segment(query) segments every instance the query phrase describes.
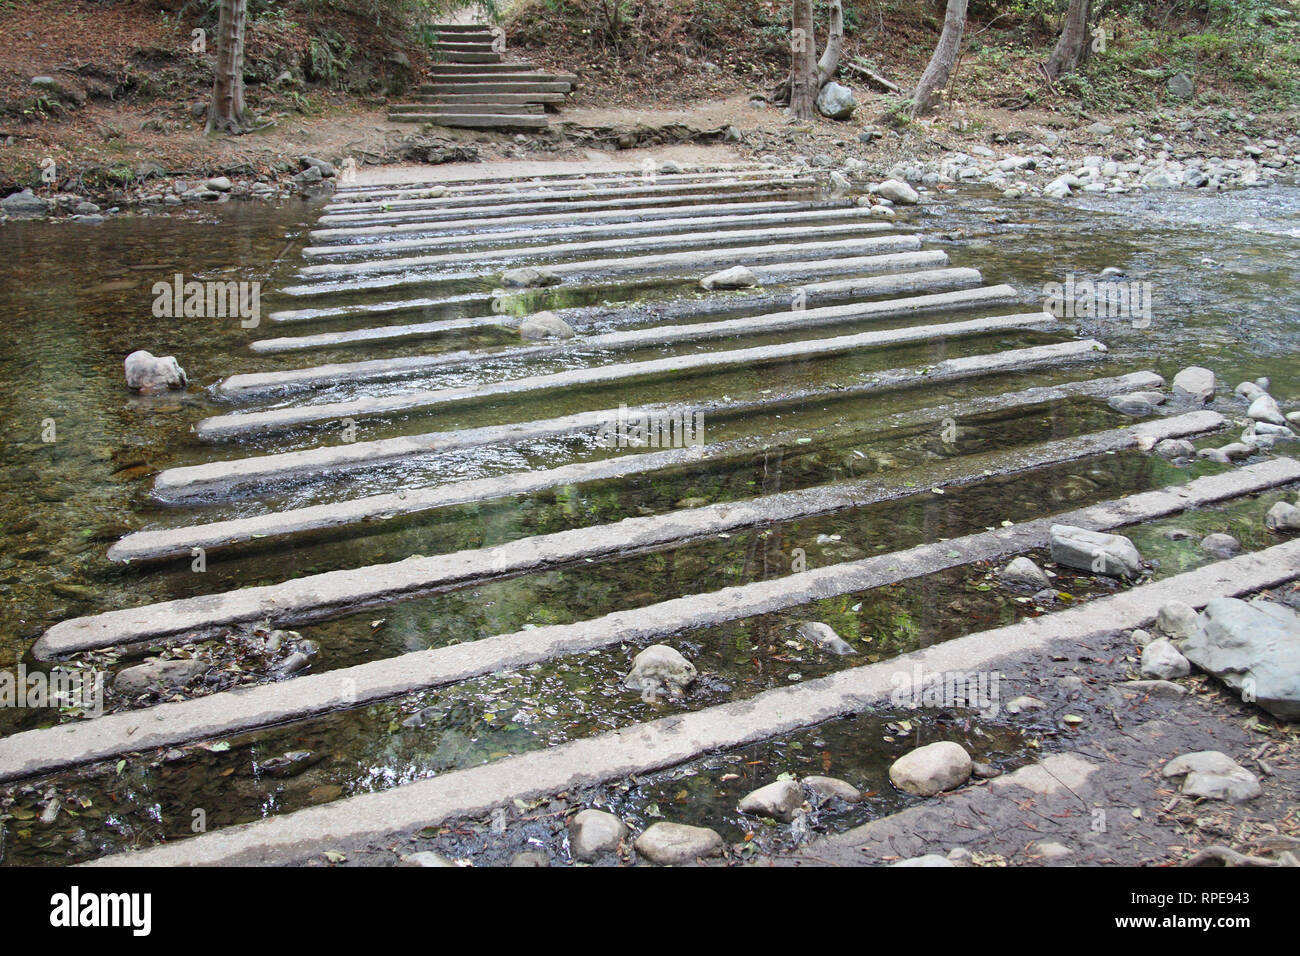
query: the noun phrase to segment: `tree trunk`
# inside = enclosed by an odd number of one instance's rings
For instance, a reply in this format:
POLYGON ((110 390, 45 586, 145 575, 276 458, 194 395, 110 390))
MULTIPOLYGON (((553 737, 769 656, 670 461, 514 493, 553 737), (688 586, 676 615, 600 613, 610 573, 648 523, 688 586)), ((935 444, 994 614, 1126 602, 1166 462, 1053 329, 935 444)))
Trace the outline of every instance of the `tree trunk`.
POLYGON ((790 102, 788 114, 791 118, 804 121, 812 121, 815 115, 815 100, 819 89, 812 0, 793 0, 792 7, 790 102))
POLYGON ((831 0, 829 32, 826 48, 817 66, 817 84, 818 90, 835 76, 842 55, 844 30, 842 4, 841 0, 831 0))
POLYGON ((1045 68, 1049 79, 1054 81, 1061 76, 1075 71, 1087 60, 1090 50, 1088 26, 1090 16, 1091 0, 1070 0, 1061 34, 1045 68))
POLYGON ((246 19, 246 0, 221 0, 218 23, 218 45, 213 94, 208 113, 207 132, 222 131, 233 134, 240 134, 245 126, 245 111, 243 78, 244 42, 246 19))
POLYGON ((961 45, 967 14, 967 0, 948 0, 943 30, 935 51, 912 96, 913 104, 911 113, 913 117, 930 112, 936 105, 955 65, 961 45))

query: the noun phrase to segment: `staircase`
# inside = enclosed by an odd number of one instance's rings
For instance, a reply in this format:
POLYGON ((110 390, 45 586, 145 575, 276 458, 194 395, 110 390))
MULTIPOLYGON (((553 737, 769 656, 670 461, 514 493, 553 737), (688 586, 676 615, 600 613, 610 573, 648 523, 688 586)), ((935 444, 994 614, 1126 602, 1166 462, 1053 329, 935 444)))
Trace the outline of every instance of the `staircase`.
POLYGON ((448 127, 506 130, 543 129, 547 127, 546 107, 560 104, 576 83, 576 75, 540 72, 533 64, 520 61, 506 62, 493 46, 494 37, 489 27, 477 24, 450 24, 437 26, 438 41, 433 50, 435 62, 425 84, 418 87, 410 102, 391 105, 388 119, 393 122, 431 123, 448 127))

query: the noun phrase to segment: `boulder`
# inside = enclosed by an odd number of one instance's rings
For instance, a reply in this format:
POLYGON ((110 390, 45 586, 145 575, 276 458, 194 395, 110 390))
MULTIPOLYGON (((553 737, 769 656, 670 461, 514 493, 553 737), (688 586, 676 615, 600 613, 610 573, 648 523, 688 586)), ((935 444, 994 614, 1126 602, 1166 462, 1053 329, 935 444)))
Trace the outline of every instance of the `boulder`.
POLYGON ((193 659, 183 660, 165 660, 156 658, 123 670, 118 673, 114 681, 114 687, 121 694, 134 696, 153 689, 172 689, 183 686, 210 669, 211 665, 205 661, 193 659))
POLYGON ((723 847, 722 837, 711 829, 668 822, 656 822, 638 837, 634 845, 638 854, 659 865, 680 865, 690 863, 700 859, 719 855, 723 847))
POLYGON ((845 641, 837 635, 835 631, 826 624, 819 622, 806 622, 798 626, 796 632, 799 637, 817 646, 831 654, 839 656, 853 655, 857 652, 845 641))
POLYGON ((1141 673, 1144 678, 1159 680, 1168 680, 1187 676, 1190 672, 1190 666, 1187 660, 1167 638, 1160 638, 1147 643, 1142 651, 1141 664, 1141 673))
POLYGON ((1247 413, 1250 418, 1258 422, 1265 422, 1276 425, 1287 426, 1287 421, 1276 400, 1267 394, 1261 394, 1252 401, 1247 413))
POLYGON ((307 155, 299 156, 299 162, 303 165, 304 170, 313 168, 317 170, 322 177, 327 178, 334 178, 337 174, 337 170, 334 165, 326 161, 307 155))
POLYGON ((1248 602, 1233 598, 1217 598, 1208 603, 1195 631, 1180 643, 1179 647, 1184 656, 1199 668, 1213 675, 1273 715, 1286 720, 1300 719, 1300 614, 1283 605, 1261 600, 1248 602))
POLYGON ((801 786, 795 780, 778 780, 746 795, 739 803, 739 812, 790 822, 804 802, 804 794, 801 786))
POLYGON ((1004 584, 1014 587, 1022 587, 1036 591, 1051 587, 1051 582, 1045 572, 1041 569, 1029 558, 1021 556, 1012 560, 1001 572, 999 577, 1004 584))
POLYGON ((1276 532, 1285 532, 1300 531, 1300 508, 1284 501, 1277 501, 1265 516, 1265 525, 1268 530, 1276 532))
POLYGON ((919 194, 908 184, 899 180, 891 179, 884 182, 875 188, 875 194, 897 204, 908 205, 914 205, 920 202, 919 194))
POLYGON ((552 312, 544 311, 527 316, 521 322, 518 330, 522 339, 529 341, 535 341, 547 339, 567 339, 575 337, 575 332, 569 325, 552 312))
POLYGON ((1192 78, 1185 73, 1180 72, 1169 78, 1166 85, 1171 96, 1178 99, 1187 99, 1192 97, 1196 89, 1192 78))
POLYGON ((616 815, 600 810, 588 809, 580 812, 571 819, 568 826, 571 851, 574 858, 588 863, 604 854, 615 851, 628 833, 628 829, 616 815))
POLYGON ((758 278, 751 270, 744 266, 737 266, 714 273, 702 279, 699 284, 704 290, 752 288, 758 284, 758 278))
POLYGON ((1159 610, 1156 621, 1156 630, 1174 640, 1181 640, 1191 635, 1199 625, 1199 618, 1196 611, 1184 602, 1174 600, 1165 603, 1159 610))
POLYGON ((1172 379, 1172 386, 1175 397, 1189 402, 1204 403, 1213 399, 1217 388, 1216 376, 1210 369, 1194 366, 1182 370, 1172 379))
POLYGON ((853 92, 848 88, 836 82, 832 81, 823 86, 816 99, 816 107, 821 114, 829 118, 837 120, 846 120, 851 117, 857 106, 853 92))
POLYGON ((652 697, 664 692, 676 697, 682 696, 685 690, 697 677, 696 668, 675 649, 666 645, 651 645, 636 655, 629 673, 623 683, 629 690, 640 691, 645 697, 652 697))
POLYGON ((35 195, 30 188, 23 190, 0 199, 0 213, 15 218, 28 218, 44 216, 49 210, 50 204, 42 198, 35 195))
POLYGON ((861 802, 862 794, 860 790, 845 781, 836 778, 814 775, 803 778, 803 785, 823 799, 840 799, 850 803, 861 802))
POLYGON ((562 282, 562 278, 551 270, 541 267, 525 267, 506 271, 502 277, 503 286, 515 288, 536 288, 556 285, 562 282))
POLYGON ((1063 566, 1119 578, 1136 578, 1142 571, 1141 555, 1131 541, 1123 536, 1098 532, 1067 525, 1053 525, 1049 533, 1050 554, 1053 561, 1063 566))
POLYGON ((185 372, 173 356, 156 357, 146 350, 138 350, 128 355, 124 361, 125 376, 127 385, 130 389, 146 393, 185 388, 188 382, 185 372))
POLYGON ((1185 778, 1180 791, 1186 796, 1197 798, 1223 800, 1233 803, 1242 803, 1260 795, 1261 789, 1255 775, 1221 752, 1213 751, 1201 751, 1182 755, 1171 760, 1162 770, 1162 775, 1168 779, 1185 778))
POLYGON ((915 795, 929 797, 962 785, 970 778, 973 769, 971 757, 960 745, 947 741, 940 741, 916 749, 895 761, 890 767, 889 776, 892 783, 901 790, 915 795))

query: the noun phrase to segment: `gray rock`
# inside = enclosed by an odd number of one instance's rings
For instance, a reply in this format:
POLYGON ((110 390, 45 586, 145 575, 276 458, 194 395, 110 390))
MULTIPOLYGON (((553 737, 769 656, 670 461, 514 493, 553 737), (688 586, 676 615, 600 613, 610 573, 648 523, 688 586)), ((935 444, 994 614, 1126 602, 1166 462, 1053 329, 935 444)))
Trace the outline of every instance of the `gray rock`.
POLYGON ((1222 753, 1215 751, 1200 751, 1179 756, 1170 761, 1162 770, 1163 776, 1168 779, 1184 778, 1181 790, 1184 795, 1195 798, 1225 800, 1234 804, 1245 802, 1258 796, 1262 790, 1255 775, 1222 753))
POLYGON ((455 864, 438 854, 430 851, 423 851, 403 856, 402 861, 409 866, 438 868, 455 866, 455 864))
POLYGON ((1001 572, 999 577, 1004 584, 1015 587, 1023 587, 1037 591, 1051 586, 1051 582, 1045 572, 1041 569, 1029 558, 1021 556, 1012 560, 1001 572))
POLYGON ((547 868, 551 866, 550 860, 546 853, 540 850, 524 850, 513 855, 509 865, 513 868, 547 868))
POLYGON ((739 803, 739 812, 776 819, 785 822, 790 822, 804 802, 804 795, 801 787, 795 780, 778 780, 746 795, 739 803))
POLYGON ((916 749, 894 761, 889 770, 889 776, 892 783, 901 790, 915 795, 929 797, 962 785, 970 778, 973 769, 970 755, 959 745, 949 741, 940 741, 916 749))
POLYGON ((316 168, 323 178, 334 178, 337 174, 337 170, 334 165, 326 161, 308 155, 304 155, 299 158, 300 163, 306 168, 316 168))
POLYGON ((806 622, 798 626, 796 632, 799 637, 821 648, 831 654, 839 656, 853 655, 857 652, 845 641, 838 636, 832 628, 822 622, 806 622))
POLYGON ((634 843, 637 853, 658 865, 682 865, 701 859, 719 855, 723 847, 722 837, 711 829, 668 822, 659 822, 650 826, 634 843))
POLYGON ((657 644, 646 648, 636 655, 629 673, 623 683, 628 689, 641 692, 643 696, 652 697, 663 692, 675 697, 681 697, 685 690, 697 677, 696 668, 675 649, 666 645, 657 644))
POLYGON ((899 180, 891 179, 884 182, 875 188, 875 194, 898 204, 905 205, 914 205, 920 202, 919 194, 908 184, 899 180))
POLYGON ((119 693, 134 696, 152 689, 172 689, 183 686, 209 670, 211 666, 208 662, 194 659, 184 660, 164 660, 156 658, 123 670, 118 673, 114 681, 114 687, 119 693))
POLYGON ((1213 533, 1202 539, 1199 545, 1203 550, 1217 557, 1227 558, 1241 551, 1240 542, 1233 536, 1223 533, 1213 533))
POLYGON ((128 388, 146 393, 185 388, 188 382, 185 372, 173 356, 157 357, 144 350, 138 350, 128 355, 124 361, 125 378, 128 388))
POLYGON ((1153 405, 1143 397, 1132 394, 1111 396, 1108 400, 1110 407, 1124 414, 1139 417, 1151 415, 1154 411, 1153 405))
POLYGON ((822 115, 835 120, 846 120, 851 117, 857 106, 853 92, 848 88, 836 82, 832 81, 823 86, 816 99, 816 107, 822 115))
POLYGON ((1180 72, 1169 78, 1166 85, 1170 95, 1178 99, 1188 99, 1194 95, 1195 87, 1193 80, 1185 73, 1180 72))
POLYGON ((1172 387, 1175 397, 1187 401, 1202 403, 1212 400, 1217 390, 1217 378, 1211 370, 1201 367, 1193 366, 1182 370, 1172 379, 1172 387))
POLYGON ((1115 129, 1111 126, 1100 122, 1096 122, 1085 128, 1087 132, 1095 136, 1103 136, 1110 135, 1115 129))
POLYGON ((1190 636, 1199 626, 1199 616, 1191 606, 1183 602, 1174 600, 1168 602, 1161 607, 1157 615, 1156 624, 1157 631, 1176 641, 1190 636))
POLYGON ((1188 676, 1190 672, 1190 666, 1187 660, 1166 637, 1151 641, 1143 648, 1141 660, 1141 675, 1147 679, 1166 680, 1188 676))
POLYGON ((229 192, 232 188, 232 182, 228 177, 222 176, 218 176, 206 180, 205 185, 207 189, 219 192, 229 192))
POLYGON ((1174 460, 1193 457, 1197 451, 1191 442, 1184 439, 1165 439, 1156 444, 1154 450, 1157 455, 1168 460, 1174 460))
POLYGON ((1053 525, 1049 533, 1050 554, 1053 561, 1060 565, 1103 575, 1131 579, 1140 575, 1142 568, 1140 553, 1129 539, 1123 536, 1103 533, 1066 525, 1053 525))
POLYGON ((532 314, 524 318, 519 326, 519 333, 522 339, 530 341, 535 341, 547 339, 567 339, 575 337, 575 331, 565 322, 551 311, 545 311, 532 314))
POLYGON ((301 651, 294 651, 275 667, 273 673, 279 676, 287 676, 299 672, 310 665, 311 659, 309 655, 301 651))
POLYGON ((704 290, 750 288, 758 285, 758 278, 751 270, 744 266, 737 266, 714 273, 702 279, 699 284, 704 290))
POLYGON ((1156 697, 1168 699, 1176 699, 1186 696, 1187 688, 1167 680, 1157 679, 1127 681, 1112 685, 1112 691, 1122 697, 1156 697))
POLYGON ((1026 695, 1022 695, 1015 698, 1008 702, 1005 708, 1008 713, 1014 715, 1024 712, 1045 709, 1047 704, 1038 698, 1026 695))
POLYGON ((1033 851, 1036 855, 1046 860, 1057 860, 1072 856, 1074 851, 1061 843, 1052 841, 1044 841, 1034 844, 1033 851))
POLYGON ((1261 394, 1250 405, 1247 414, 1252 419, 1277 425, 1284 426, 1288 423, 1276 400, 1267 394, 1261 394))
POLYGON ((1268 530, 1278 532, 1285 532, 1300 531, 1300 508, 1284 501, 1277 501, 1266 515, 1265 525, 1268 530))
POLYGON ((862 794, 860 790, 845 781, 835 778, 815 775, 806 777, 802 781, 803 785, 824 799, 836 798, 851 803, 861 802, 862 794))
POLYGON ((49 211, 50 205, 46 200, 35 195, 30 188, 0 199, 0 211, 7 216, 18 218, 29 218, 43 216, 49 211))
POLYGON ((1253 402, 1266 392, 1254 382, 1243 382, 1236 387, 1235 394, 1249 403, 1253 402))
POLYGON ((1265 601, 1246 602, 1233 598, 1218 598, 1209 602, 1196 630, 1179 645, 1181 652, 1196 666, 1213 675, 1273 715, 1290 721, 1300 717, 1300 614, 1282 605, 1265 601))
POLYGON ((562 283, 562 278, 551 270, 540 267, 525 267, 506 271, 502 277, 503 285, 507 287, 520 288, 531 288, 551 286, 562 283))
POLYGON ((592 861, 604 854, 615 851, 628 834, 628 829, 617 816, 607 812, 588 808, 574 816, 568 826, 571 851, 574 858, 586 862, 592 861))

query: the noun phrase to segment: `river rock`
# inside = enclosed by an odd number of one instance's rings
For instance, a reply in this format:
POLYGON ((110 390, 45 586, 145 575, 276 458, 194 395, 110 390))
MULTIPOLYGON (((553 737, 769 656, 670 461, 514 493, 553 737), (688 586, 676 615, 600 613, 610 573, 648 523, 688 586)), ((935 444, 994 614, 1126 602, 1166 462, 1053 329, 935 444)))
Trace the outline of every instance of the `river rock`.
POLYGON ((1268 530, 1284 532, 1300 531, 1300 508, 1284 501, 1277 501, 1265 516, 1265 525, 1268 530))
POLYGON ((919 867, 923 868, 938 867, 956 867, 956 863, 944 856, 937 854, 927 854, 922 856, 907 858, 890 864, 891 867, 899 867, 910 868, 919 867))
POLYGON ((520 324, 519 333, 522 339, 530 341, 535 341, 547 339, 567 339, 575 337, 575 332, 568 324, 554 313, 549 311, 543 311, 525 317, 520 324))
POLYGON ((1022 587, 1031 589, 1035 591, 1051 587, 1051 582, 1045 572, 1037 566, 1035 562, 1025 556, 1021 556, 1013 559, 1001 572, 999 577, 1004 584, 1015 587, 1022 587))
POLYGON ((173 356, 156 357, 146 350, 138 350, 129 354, 124 361, 125 376, 127 385, 130 389, 146 393, 185 388, 188 382, 184 371, 173 356))
POLYGON ((1250 405, 1247 414, 1250 418, 1258 422, 1265 422, 1282 426, 1287 425, 1287 421, 1275 399, 1267 394, 1261 394, 1250 405))
POLYGON ((962 785, 970 778, 973 769, 971 757, 959 744, 947 741, 940 741, 916 749, 895 761, 890 767, 889 776, 892 783, 901 790, 915 795, 929 797, 962 785))
POLYGON ((333 164, 315 157, 307 155, 299 156, 299 161, 305 168, 313 168, 317 169, 322 177, 327 178, 334 178, 337 174, 337 169, 333 164))
POLYGON ((1150 415, 1154 412, 1154 406, 1142 396, 1134 394, 1114 395, 1107 400, 1110 407, 1124 414, 1136 417, 1142 417, 1150 415))
POLYGON ((797 810, 804 804, 804 795, 801 787, 795 780, 778 780, 746 795, 739 803, 739 812, 791 822, 797 810))
POLYGON ((1176 398, 1198 403, 1206 403, 1213 399, 1217 388, 1217 381, 1214 372, 1206 368, 1194 366, 1182 370, 1172 379, 1172 388, 1176 398))
POLYGON ((205 185, 207 189, 219 192, 230 192, 232 188, 232 182, 228 177, 222 176, 218 176, 206 180, 205 185))
POLYGON ((704 290, 724 289, 735 289, 752 288, 758 284, 758 277, 748 268, 744 266, 737 266, 714 273, 702 279, 700 285, 704 290))
POLYGON ((506 271, 502 277, 503 286, 517 288, 533 288, 551 286, 559 284, 563 281, 560 276, 551 270, 541 267, 525 267, 506 271))
POLYGON ((1193 457, 1197 451, 1191 442, 1184 439, 1164 439, 1155 445, 1154 450, 1157 455, 1168 460, 1174 460, 1193 457))
POLYGON ((509 865, 513 868, 549 868, 551 864, 549 858, 545 852, 540 850, 524 850, 513 855, 509 865))
POLYGON ((1166 779, 1184 778, 1181 790, 1185 796, 1208 799, 1225 800, 1232 803, 1242 803, 1260 795, 1261 789, 1255 775, 1221 752, 1215 751, 1201 751, 1181 755, 1168 762, 1161 772, 1166 779))
POLYGON ((636 655, 624 683, 629 690, 639 691, 645 696, 651 697, 664 692, 675 697, 681 697, 685 690, 697 677, 696 667, 675 649, 666 645, 651 645, 636 655))
POLYGON ((1187 660, 1167 638, 1160 638, 1147 643, 1142 651, 1141 662, 1141 675, 1146 678, 1160 680, 1168 680, 1187 676, 1190 672, 1190 666, 1187 660))
POLYGON ((1141 555, 1130 539, 1120 535, 1103 533, 1066 525, 1053 525, 1049 533, 1050 554, 1053 561, 1063 566, 1121 578, 1135 578, 1141 573, 1141 555))
POLYGON ((722 837, 711 829, 668 822, 657 822, 644 831, 634 844, 638 854, 659 865, 680 865, 690 863, 700 859, 719 855, 723 847, 722 837))
POLYGON ((814 775, 803 778, 802 784, 823 799, 837 798, 850 803, 861 802, 862 794, 860 790, 845 781, 836 778, 814 775))
POLYGON ((1223 533, 1213 533, 1203 538, 1200 543, 1201 549, 1219 558, 1227 558, 1241 551, 1240 542, 1233 536, 1223 533))
POLYGON ((816 107, 821 114, 829 118, 837 120, 846 120, 851 117, 857 106, 854 95, 850 89, 834 81, 823 86, 816 99, 816 107))
POLYGON ((919 194, 907 183, 895 179, 891 179, 883 182, 874 189, 875 194, 897 204, 906 205, 914 205, 920 202, 919 194))
POLYGON ((49 203, 44 199, 35 195, 31 189, 24 189, 0 200, 0 212, 8 216, 19 218, 27 218, 44 216, 49 211, 49 203))
POLYGON ((1184 602, 1174 600, 1165 603, 1159 610, 1156 621, 1156 630, 1174 640, 1181 640, 1193 634, 1199 625, 1199 616, 1192 607, 1184 602))
POLYGON ((1266 392, 1255 383, 1247 381, 1238 385, 1235 390, 1235 394, 1243 399, 1248 403, 1252 403, 1258 398, 1266 392))
POLYGON ((1008 702, 1005 709, 1009 713, 1013 715, 1028 711, 1046 709, 1046 703, 1038 698, 1026 695, 1022 695, 1015 698, 1008 702))
POLYGON ((853 655, 857 652, 845 641, 837 635, 835 631, 826 624, 819 622, 806 622, 798 626, 796 632, 798 636, 811 643, 834 655, 841 656, 853 655))
POLYGON ((1196 666, 1213 675, 1270 713, 1285 720, 1300 718, 1300 614, 1281 604, 1260 600, 1248 602, 1233 598, 1217 598, 1208 603, 1195 631, 1180 643, 1180 651, 1196 666))
POLYGON ((415 853, 404 855, 401 859, 406 866, 437 868, 453 867, 456 865, 439 854, 429 851, 422 851, 415 853))
POLYGON ((601 810, 587 809, 574 816, 568 826, 571 851, 574 858, 588 863, 604 854, 615 851, 627 835, 628 829, 616 815, 601 810))
POLYGON ((211 665, 205 661, 193 659, 185 660, 165 660, 156 658, 123 670, 118 673, 114 681, 114 687, 120 693, 134 696, 152 689, 170 689, 183 686, 210 669, 211 665))

